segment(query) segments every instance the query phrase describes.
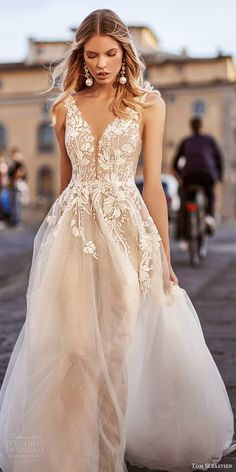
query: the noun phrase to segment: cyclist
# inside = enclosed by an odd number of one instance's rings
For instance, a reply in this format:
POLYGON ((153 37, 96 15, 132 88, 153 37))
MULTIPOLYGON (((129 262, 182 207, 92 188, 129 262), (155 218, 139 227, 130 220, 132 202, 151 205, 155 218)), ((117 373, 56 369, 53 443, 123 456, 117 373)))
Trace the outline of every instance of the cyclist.
POLYGON ((191 135, 184 138, 181 142, 178 148, 172 164, 173 171, 181 181, 183 190, 190 185, 199 185, 203 187, 207 196, 206 209, 206 218, 207 230, 209 234, 213 233, 215 229, 214 209, 215 199, 214 186, 217 181, 222 181, 223 175, 223 155, 216 141, 211 135, 202 133, 202 120, 199 116, 195 116, 190 119, 190 126, 192 131, 191 135))

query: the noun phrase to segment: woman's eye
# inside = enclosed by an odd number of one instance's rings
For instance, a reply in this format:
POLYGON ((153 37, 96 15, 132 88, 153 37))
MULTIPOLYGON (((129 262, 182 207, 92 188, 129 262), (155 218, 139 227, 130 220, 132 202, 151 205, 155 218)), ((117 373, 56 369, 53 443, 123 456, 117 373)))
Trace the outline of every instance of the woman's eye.
MULTIPOLYGON (((87 57, 88 59, 92 59, 96 57, 96 55, 88 55, 87 57)), ((111 57, 111 56, 115 56, 116 55, 116 51, 115 53, 108 53, 107 55, 111 57)))

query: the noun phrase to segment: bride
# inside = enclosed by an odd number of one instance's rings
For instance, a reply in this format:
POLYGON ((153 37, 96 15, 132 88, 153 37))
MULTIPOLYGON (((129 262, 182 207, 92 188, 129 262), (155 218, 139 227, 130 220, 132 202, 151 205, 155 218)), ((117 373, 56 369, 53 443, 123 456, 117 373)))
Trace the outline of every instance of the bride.
POLYGON ((197 314, 187 294, 179 285, 171 264, 166 201, 161 182, 162 144, 165 122, 165 103, 159 92, 143 81, 144 67, 126 25, 112 10, 102 9, 90 13, 79 26, 72 45, 53 72, 53 86, 61 80, 61 85, 52 107, 53 122, 60 149, 60 164, 61 182, 59 194, 42 223, 35 237, 27 295, 26 319, 11 356, 0 393, 0 465, 4 472, 127 472, 127 462, 140 467, 182 472, 197 469, 205 470, 235 449, 232 408, 223 381, 205 341, 197 314), (144 189, 141 197, 134 180, 141 148, 144 156, 144 189))

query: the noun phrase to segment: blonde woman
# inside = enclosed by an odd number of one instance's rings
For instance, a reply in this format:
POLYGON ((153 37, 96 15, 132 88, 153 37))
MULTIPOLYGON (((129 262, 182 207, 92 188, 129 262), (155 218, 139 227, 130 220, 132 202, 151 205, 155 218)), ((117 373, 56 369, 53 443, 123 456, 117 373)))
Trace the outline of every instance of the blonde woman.
POLYGON ((1 438, 0 465, 4 472, 127 472, 127 462, 155 470, 183 471, 203 463, 214 464, 236 447, 233 438, 233 414, 224 384, 205 342, 198 317, 185 291, 179 287, 177 277, 172 269, 168 235, 166 202, 161 183, 162 143, 165 119, 165 104, 159 92, 143 82, 143 65, 127 27, 112 10, 95 10, 83 20, 77 31, 71 48, 53 71, 54 82, 61 80, 61 89, 52 107, 53 121, 60 148, 61 164, 61 183, 60 192, 36 234, 27 297, 27 317, 11 357, 1 390, 0 434, 1 438), (144 156, 144 189, 142 197, 133 182, 141 148, 144 156))

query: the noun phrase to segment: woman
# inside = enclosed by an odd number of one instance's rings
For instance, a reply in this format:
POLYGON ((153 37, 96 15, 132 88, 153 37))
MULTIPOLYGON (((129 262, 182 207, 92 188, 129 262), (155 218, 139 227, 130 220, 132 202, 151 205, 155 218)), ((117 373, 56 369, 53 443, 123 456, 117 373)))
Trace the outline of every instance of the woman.
POLYGON ((186 293, 178 285, 178 280, 171 266, 167 221, 167 209, 160 179, 162 157, 161 153, 165 116, 165 104, 158 91, 143 83, 143 66, 127 28, 114 12, 106 9, 93 12, 80 24, 71 48, 54 71, 54 82, 62 77, 62 89, 52 108, 61 157, 61 186, 59 195, 39 229, 34 242, 34 250, 27 296, 27 316, 8 367, 1 392, 0 432, 2 437, 0 463, 4 472, 17 471, 116 472, 127 471, 125 461, 152 469, 187 470, 194 463, 215 463, 236 447, 233 443, 233 415, 224 384, 205 342, 197 315, 186 293), (144 156, 144 182, 143 200, 135 185, 134 178, 138 159, 142 145, 144 156))

